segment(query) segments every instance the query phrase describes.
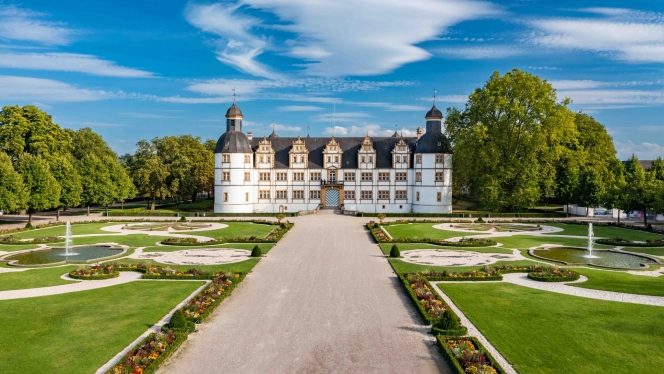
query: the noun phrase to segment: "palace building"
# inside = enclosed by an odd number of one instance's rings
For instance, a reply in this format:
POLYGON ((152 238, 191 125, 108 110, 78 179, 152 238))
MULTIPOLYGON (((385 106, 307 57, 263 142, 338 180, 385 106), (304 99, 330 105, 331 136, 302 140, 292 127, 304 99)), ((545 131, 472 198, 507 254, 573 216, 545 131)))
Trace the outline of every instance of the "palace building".
POLYGON ((442 131, 442 113, 434 106, 425 114, 426 132, 418 128, 416 137, 402 137, 396 132, 390 137, 312 137, 280 137, 273 131, 270 136, 257 137, 242 132, 243 114, 234 102, 226 114, 226 131, 218 140, 215 151, 215 200, 214 211, 220 213, 291 212, 316 209, 320 205, 324 207, 337 207, 352 211, 378 213, 450 213, 452 209, 452 154, 449 142, 442 131))

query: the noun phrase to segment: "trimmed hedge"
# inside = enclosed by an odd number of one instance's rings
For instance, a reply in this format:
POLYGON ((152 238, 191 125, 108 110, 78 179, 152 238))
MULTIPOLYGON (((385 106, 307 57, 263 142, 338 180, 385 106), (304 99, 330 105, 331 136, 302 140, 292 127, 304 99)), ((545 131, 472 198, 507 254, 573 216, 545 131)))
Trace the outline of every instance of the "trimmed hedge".
POLYGON ((495 240, 482 238, 478 239, 471 238, 469 239, 462 239, 458 242, 454 242, 443 240, 436 243, 442 246, 468 247, 487 247, 496 245, 497 243, 495 240))
MULTIPOLYGON (((467 373, 447 345, 445 341, 446 337, 442 335, 438 335, 436 340, 439 348, 450 368, 454 374, 467 374, 467 373)), ((480 350, 485 355, 487 360, 496 371, 499 374, 507 374, 491 355, 475 337, 465 337, 462 339, 471 341, 476 349, 480 350)), ((458 339, 458 337, 451 336, 450 339, 458 339)))
MULTIPOLYGON (((408 281, 403 274, 398 274, 398 276, 406 290, 411 300, 416 307, 420 315, 426 323, 434 325, 440 318, 432 318, 424 308, 417 297, 417 296, 410 286, 408 281)), ((441 301, 447 306, 437 293, 435 293, 436 298, 441 301)), ((425 284, 433 290, 429 282, 425 280, 425 284)))
MULTIPOLYGON (((148 210, 140 211, 131 211, 127 212, 123 211, 117 211, 113 210, 108 212, 108 217, 123 217, 127 216, 132 217, 136 216, 155 217, 203 217, 203 213, 207 217, 275 217, 280 213, 224 213, 202 212, 183 212, 161 211, 157 210, 153 211, 148 210)), ((296 211, 291 213, 282 213, 290 217, 295 217, 299 215, 296 211)))
POLYGON ((664 241, 660 240, 647 240, 646 243, 639 243, 629 240, 618 238, 612 238, 608 239, 598 239, 594 242, 598 244, 618 246, 641 247, 664 247, 664 241))
MULTIPOLYGON (((173 330, 173 341, 169 344, 166 347, 157 358, 149 362, 142 372, 144 374, 152 374, 156 373, 162 363, 179 348, 179 346, 187 340, 188 335, 185 331, 173 330)), ((128 356, 134 356, 139 349, 152 340, 155 334, 151 334, 134 348, 131 353, 124 357, 124 360, 114 366, 116 367, 125 364, 128 356)), ((115 370, 111 369, 105 373, 108 374, 113 374, 115 370)))
MULTIPOLYGON (((208 307, 196 320, 190 319, 190 321, 199 323, 205 321, 219 304, 229 296, 230 296, 235 287, 243 281, 246 275, 241 273, 236 273, 240 277, 232 279, 232 283, 226 288, 222 295, 211 304, 208 307)), ((198 297, 198 293, 197 295, 192 299, 196 299, 198 297)), ((202 293, 206 290, 204 289, 200 292, 202 293)))
POLYGON ((460 282, 467 281, 471 282, 494 281, 502 281, 503 279, 502 275, 496 275, 498 276, 475 277, 438 277, 426 278, 430 281, 436 282, 441 281, 449 281, 460 282))
MULTIPOLYGON (((499 213, 479 212, 480 211, 472 213, 384 213, 386 217, 440 217, 461 218, 477 218, 481 217, 488 218, 538 218, 540 217, 545 218, 561 218, 568 216, 564 213, 499 213), (472 217, 468 216, 472 214, 472 217)), ((357 212, 355 216, 370 217, 378 217, 376 216, 381 213, 357 212)))
POLYGON ((105 280, 119 277, 119 272, 117 270, 112 273, 107 275, 105 275, 85 276, 79 275, 74 274, 75 270, 69 273, 69 277, 73 279, 82 280, 105 280))
POLYGON ((211 280, 215 278, 215 277, 209 274, 203 275, 166 275, 150 274, 144 273, 141 277, 142 279, 153 280, 211 280))
POLYGON ((456 330, 449 330, 441 329, 433 325, 431 331, 434 336, 440 335, 447 336, 463 336, 467 334, 468 330, 465 326, 461 326, 461 328, 456 330))
POLYGON ((556 276, 546 275, 542 276, 535 272, 530 272, 526 275, 529 279, 541 282, 569 282, 578 280, 580 278, 580 274, 576 273, 575 272, 575 276, 570 277, 556 276))

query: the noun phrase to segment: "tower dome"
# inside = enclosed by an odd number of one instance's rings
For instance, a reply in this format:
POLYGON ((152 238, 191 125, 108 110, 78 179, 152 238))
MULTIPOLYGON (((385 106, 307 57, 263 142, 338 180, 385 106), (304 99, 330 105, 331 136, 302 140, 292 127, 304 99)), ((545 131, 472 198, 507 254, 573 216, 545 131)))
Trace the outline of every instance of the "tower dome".
POLYGON ((430 119, 437 119, 442 120, 443 118, 442 112, 435 106, 435 103, 430 110, 426 113, 425 118, 425 119, 429 120, 430 119))
POLYGON ((231 107, 227 110, 225 117, 228 118, 232 118, 243 117, 242 113, 239 107, 234 103, 233 103, 231 107))

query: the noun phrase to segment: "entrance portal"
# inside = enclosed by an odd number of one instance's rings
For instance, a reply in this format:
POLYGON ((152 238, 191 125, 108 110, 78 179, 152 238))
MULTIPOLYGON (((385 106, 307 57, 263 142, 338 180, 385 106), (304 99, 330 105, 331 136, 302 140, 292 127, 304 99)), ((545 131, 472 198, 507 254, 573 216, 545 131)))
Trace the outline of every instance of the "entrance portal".
POLYGON ((328 189, 326 192, 326 198, 325 205, 329 207, 331 206, 335 207, 339 205, 339 190, 333 189, 328 189))

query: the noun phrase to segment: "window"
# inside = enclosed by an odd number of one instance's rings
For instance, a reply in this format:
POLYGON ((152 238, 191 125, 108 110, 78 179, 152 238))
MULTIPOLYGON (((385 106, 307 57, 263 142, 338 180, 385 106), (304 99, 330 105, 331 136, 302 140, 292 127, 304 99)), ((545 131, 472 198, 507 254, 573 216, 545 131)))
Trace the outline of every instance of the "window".
POLYGON ((337 163, 339 162, 339 157, 337 156, 334 157, 334 162, 337 163))
POLYGON ((373 163, 373 156, 368 156, 368 161, 369 163, 373 163))
POLYGON ((422 173, 420 172, 416 172, 415 175, 416 182, 422 182, 422 173))
POLYGON ((373 179, 373 173, 361 173, 361 181, 372 181, 373 179))
POLYGON ((260 156, 260 163, 264 163, 264 156, 260 156))
POLYGON ((436 172, 435 175, 435 181, 438 182, 443 182, 444 174, 443 172, 436 172))
POLYGON ((259 198, 262 199, 270 199, 270 191, 268 190, 262 190, 260 191, 259 192, 259 198))
POLYGON ((380 172, 378 175, 378 180, 381 181, 390 181, 390 173, 388 172, 380 172))
POLYGON ((276 191, 276 199, 287 199, 287 191, 285 190, 280 190, 276 191))
POLYGON ((396 174, 395 172, 395 177, 396 181, 407 181, 407 173, 405 172, 397 172, 396 174))
POLYGON ((304 173, 302 172, 295 172, 297 173, 293 173, 293 180, 296 181, 303 181, 304 179, 304 173))
POLYGON ((347 172, 345 173, 344 174, 344 181, 349 181, 354 182, 356 176, 354 172, 347 172))
POLYGON ((283 172, 278 172, 280 173, 276 173, 276 180, 279 181, 287 181, 287 173, 283 172))
POLYGON ((435 158, 435 162, 438 163, 444 163, 444 155, 442 154, 436 154, 435 158))
POLYGON ((361 199, 370 200, 373 198, 373 194, 371 193, 374 191, 361 191, 361 199))
POLYGON ((268 156, 266 157, 267 161, 265 162, 270 163, 271 163, 271 156, 268 156))
POLYGON ((421 164, 422 162, 422 156, 423 155, 419 154, 417 155, 416 156, 416 164, 421 164))
POLYGON ((304 199, 304 191, 300 190, 296 190, 298 191, 293 191, 293 199, 304 199))
POLYGON ((224 202, 228 202, 228 192, 224 192, 223 195, 223 200, 224 202))
POLYGON ((378 191, 378 199, 389 199, 390 197, 389 189, 385 191, 378 191))
POLYGON ((316 190, 312 190, 311 192, 310 190, 310 199, 320 199, 321 195, 321 191, 316 190))
POLYGON ((442 200, 442 194, 441 192, 437 192, 437 202, 441 202, 442 200))
POLYGON ((366 163, 366 159, 365 156, 362 156, 361 158, 361 162, 364 163, 366 163))
POLYGON ((396 155, 398 156, 395 156, 395 163, 400 163, 401 161, 401 160, 400 156, 396 155))
POLYGON ((244 162, 247 163, 251 163, 251 155, 245 155, 244 158, 244 162))
POLYGON ((225 163, 230 163, 230 154, 223 154, 222 157, 222 162, 225 163))
POLYGON ((399 191, 395 191, 395 199, 402 200, 406 200, 407 198, 407 191, 403 190, 397 190, 399 191))
POLYGON ((354 200, 355 198, 355 191, 351 191, 353 190, 349 191, 344 191, 344 199, 347 200, 354 200))
POLYGON ((247 191, 245 194, 245 202, 249 202, 249 194, 247 191))
POLYGON ((249 181, 251 180, 250 175, 250 173, 249 172, 245 172, 244 175, 244 181, 249 181))
POLYGON ((222 181, 230 181, 230 172, 222 172, 222 181))
POLYGON ((420 192, 416 192, 416 201, 418 201, 419 203, 420 199, 420 192))
POLYGON ((271 180, 269 172, 263 172, 259 174, 259 180, 262 181, 269 181, 271 180))
POLYGON ((330 163, 331 163, 331 156, 327 156, 327 162, 330 163))
POLYGON ((319 172, 312 172, 310 175, 311 180, 314 181, 320 181, 321 179, 321 173, 319 172))

